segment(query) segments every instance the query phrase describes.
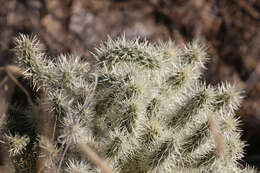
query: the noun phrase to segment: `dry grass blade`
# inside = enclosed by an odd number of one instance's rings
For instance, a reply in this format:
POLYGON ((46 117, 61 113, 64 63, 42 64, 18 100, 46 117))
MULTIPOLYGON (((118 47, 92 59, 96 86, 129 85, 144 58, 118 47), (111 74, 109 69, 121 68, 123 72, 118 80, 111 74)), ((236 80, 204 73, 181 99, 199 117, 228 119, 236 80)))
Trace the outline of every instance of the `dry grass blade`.
POLYGON ((106 164, 104 160, 99 157, 87 144, 81 144, 83 143, 79 144, 79 146, 83 153, 84 153, 88 156, 89 160, 91 160, 97 167, 101 168, 102 172, 105 173, 113 173, 112 169, 106 164))
POLYGON ((18 76, 23 76, 24 75, 22 71, 21 72, 21 68, 20 70, 17 66, 12 65, 8 65, 4 68, 8 71, 11 71, 15 76, 20 77, 18 76))
POLYGON ((218 126, 216 121, 212 116, 208 116, 209 123, 210 127, 211 132, 212 131, 214 138, 214 139, 216 143, 217 154, 219 157, 224 155, 225 150, 225 146, 223 138, 221 134, 218 126))
POLYGON ((14 66, 8 66, 4 69, 7 69, 5 70, 11 80, 24 92, 27 98, 28 102, 30 105, 34 105, 32 101, 31 97, 29 93, 19 82, 14 75, 14 74, 16 75, 18 75, 16 74, 21 75, 21 73, 19 69, 20 68, 18 68, 14 66))

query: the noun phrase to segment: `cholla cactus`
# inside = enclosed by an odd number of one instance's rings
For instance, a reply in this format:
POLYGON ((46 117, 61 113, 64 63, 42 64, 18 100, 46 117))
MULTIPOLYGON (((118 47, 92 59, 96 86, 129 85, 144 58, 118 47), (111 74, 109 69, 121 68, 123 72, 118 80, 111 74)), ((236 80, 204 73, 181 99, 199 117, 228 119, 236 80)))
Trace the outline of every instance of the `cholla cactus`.
POLYGON ((243 157, 243 150, 244 144, 240 139, 240 135, 238 127, 239 121, 234 114, 241 101, 241 94, 234 86, 227 83, 222 83, 215 87, 209 86, 200 81, 201 73, 207 60, 204 46, 196 42, 188 45, 183 49, 179 49, 173 42, 154 44, 138 40, 126 41, 124 37, 114 40, 110 39, 99 47, 93 55, 99 60, 93 71, 87 62, 74 55, 62 55, 54 59, 48 58, 44 55, 36 38, 20 35, 16 40, 15 54, 18 58, 18 64, 23 71, 26 78, 32 81, 33 86, 38 93, 37 106, 33 105, 27 118, 35 132, 30 136, 30 142, 35 147, 23 148, 29 141, 24 137, 8 136, 8 141, 20 140, 24 142, 15 149, 10 149, 10 157, 15 153, 20 153, 13 161, 16 172, 21 172, 19 164, 23 164, 24 172, 85 172, 101 172, 81 154, 78 144, 85 142, 104 158, 114 171, 120 173, 161 173, 204 173, 208 172, 217 173, 222 172, 226 173, 255 172, 252 168, 242 168, 238 161, 243 157), (35 158, 24 156, 25 150, 34 152, 35 158), (31 159, 26 162, 22 159, 31 159))

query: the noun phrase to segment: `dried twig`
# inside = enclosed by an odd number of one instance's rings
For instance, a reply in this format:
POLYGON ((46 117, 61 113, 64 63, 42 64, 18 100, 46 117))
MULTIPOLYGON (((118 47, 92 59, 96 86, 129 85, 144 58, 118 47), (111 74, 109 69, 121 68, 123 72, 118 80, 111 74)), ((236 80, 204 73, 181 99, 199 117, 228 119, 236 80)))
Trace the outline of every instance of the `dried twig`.
POLYGON ((260 17, 260 13, 258 13, 258 11, 253 8, 253 6, 246 1, 242 0, 238 0, 236 1, 235 1, 240 7, 246 11, 252 16, 256 19, 259 19, 260 17))
POLYGON ((105 163, 105 161, 100 158, 87 144, 81 144, 83 143, 79 144, 79 146, 82 151, 83 152, 88 156, 89 160, 93 162, 97 167, 102 168, 100 169, 104 172, 102 173, 113 173, 112 169, 105 163))
POLYGON ((225 150, 225 146, 224 142, 223 137, 220 132, 219 128, 216 121, 212 116, 208 116, 209 124, 211 132, 212 131, 214 138, 214 139, 216 143, 217 154, 219 157, 224 155, 225 150))
MULTIPOLYGON (((80 121, 80 116, 82 113, 89 105, 91 98, 94 96, 95 92, 98 82, 98 77, 96 73, 93 73, 93 75, 95 78, 95 82, 92 90, 86 97, 83 105, 79 112, 77 113, 75 117, 77 118, 74 121, 74 125, 72 126, 77 126, 80 121)), ((71 144, 70 133, 69 133, 65 135, 62 143, 62 147, 60 147, 65 149, 64 150, 63 152, 60 160, 59 163, 58 167, 57 172, 58 173, 61 167, 62 163, 64 159, 64 157, 68 149, 71 144), (64 148, 64 147, 66 143, 66 147, 64 148)))
POLYGON ((21 75, 19 68, 18 68, 14 66, 7 66, 6 65, 5 70, 10 79, 24 92, 27 98, 28 103, 33 106, 34 105, 30 95, 28 91, 24 88, 16 78, 14 75, 14 73, 17 77, 17 75, 21 75))

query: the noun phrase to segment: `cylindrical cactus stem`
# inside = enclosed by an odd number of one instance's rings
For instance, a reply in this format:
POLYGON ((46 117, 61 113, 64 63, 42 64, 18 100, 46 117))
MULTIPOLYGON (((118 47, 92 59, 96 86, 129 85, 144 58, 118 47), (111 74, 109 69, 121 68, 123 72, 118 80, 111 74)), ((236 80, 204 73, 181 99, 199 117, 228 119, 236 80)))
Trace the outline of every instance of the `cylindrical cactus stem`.
MULTIPOLYGON (((50 159, 45 158, 43 162, 36 162, 40 166, 47 160, 51 162, 56 172, 100 172, 97 168, 79 153, 80 149, 76 146, 81 143, 86 143, 103 156, 114 171, 120 173, 180 173, 206 173, 255 172, 250 168, 241 168, 239 161, 243 155, 243 148, 244 144, 240 139, 240 134, 237 126, 239 121, 234 115, 241 101, 241 94, 231 84, 223 83, 215 87, 206 84, 200 80, 205 64, 208 60, 205 47, 197 41, 187 45, 183 49, 179 48, 171 41, 166 43, 152 44, 146 40, 142 41, 137 39, 127 41, 123 36, 114 40, 110 38, 92 53, 98 61, 95 67, 97 78, 93 80, 88 63, 76 56, 63 54, 54 59, 46 59, 40 50, 36 38, 22 35, 17 38, 15 51, 18 58, 19 64, 33 84, 45 92, 45 97, 39 99, 39 106, 46 104, 44 108, 48 113, 47 117, 41 116, 42 120, 50 123, 41 126, 37 132, 41 138, 36 145, 42 148, 38 153, 48 154, 50 159), (51 126, 58 127, 43 131, 51 126)), ((41 167, 37 165, 38 173, 41 167)))
POLYGON ((35 107, 34 109, 32 117, 33 118, 36 125, 36 130, 39 140, 39 144, 40 144, 37 150, 38 154, 38 156, 36 162, 36 172, 38 173, 49 172, 53 172, 56 170, 55 165, 52 164, 52 162, 55 162, 55 155, 57 156, 58 151, 57 150, 53 143, 54 143, 55 138, 55 134, 57 119, 56 115, 53 112, 49 111, 48 104, 47 105, 48 100, 43 92, 40 99, 41 103, 39 103, 37 109, 35 107))
MULTIPOLYGON (((0 86, 0 133, 1 137, 0 140, 2 141, 7 127, 8 111, 8 106, 11 101, 12 96, 14 92, 15 86, 15 85, 12 80, 7 78, 7 79, 4 84, 0 86)), ((14 171, 14 166, 12 162, 11 161, 8 150, 8 145, 6 144, 0 144, 0 160, 1 164, 0 168, 0 172, 13 173, 14 171)))
MULTIPOLYGON (((234 131, 234 136, 230 135, 232 130, 227 130, 223 132, 224 120, 221 116, 230 116, 228 112, 233 112, 239 103, 240 99, 240 94, 232 90, 230 84, 223 84, 216 89, 211 86, 207 87, 204 83, 198 82, 202 70, 205 66, 207 59, 204 46, 201 46, 198 42, 194 42, 186 47, 182 50, 176 48, 172 42, 165 45, 156 46, 139 40, 127 41, 123 38, 114 41, 110 40, 99 48, 96 55, 100 61, 97 65, 98 72, 101 77, 96 96, 98 103, 96 107, 97 117, 106 131, 118 131, 119 135, 115 138, 106 138, 113 141, 108 142, 108 158, 112 160, 114 167, 121 172, 175 172, 172 170, 183 170, 187 167, 204 172, 209 169, 214 172, 214 166, 222 163, 223 158, 218 156, 218 146, 214 138, 214 133, 210 130, 209 116, 215 116, 216 125, 221 127, 219 132, 223 137, 224 145, 227 146, 224 155, 226 158, 229 153, 236 158, 241 154, 242 142, 240 146, 234 131), (127 145, 121 138, 126 138, 133 146, 127 145), (235 142, 239 145, 234 146, 235 142)), ((236 170, 236 159, 231 159, 230 163, 236 170)), ((108 137, 112 134, 108 132, 108 137)))

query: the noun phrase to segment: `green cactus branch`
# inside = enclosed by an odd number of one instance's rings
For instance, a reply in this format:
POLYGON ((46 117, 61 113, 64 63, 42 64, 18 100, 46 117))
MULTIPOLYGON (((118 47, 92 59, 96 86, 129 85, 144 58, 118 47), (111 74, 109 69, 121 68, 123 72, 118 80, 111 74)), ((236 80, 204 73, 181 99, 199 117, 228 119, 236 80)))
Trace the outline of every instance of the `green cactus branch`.
MULTIPOLYGON (((208 86, 201 80, 202 72, 208 59, 205 46, 197 41, 187 45, 182 50, 171 41, 164 43, 151 43, 137 39, 127 41, 123 36, 114 40, 110 38, 99 46, 93 54, 98 61, 95 65, 93 70, 88 62, 74 55, 61 55, 55 58, 48 57, 42 52, 40 44, 36 37, 21 35, 14 40, 16 45, 14 49, 18 65, 24 73, 26 79, 30 81, 35 93, 39 93, 34 100, 37 110, 26 107, 27 112, 24 118, 31 123, 21 124, 14 119, 11 124, 18 125, 20 129, 28 129, 29 125, 33 132, 21 135, 17 130, 11 130, 9 126, 3 127, 2 134, 6 136, 0 139, 10 148, 9 156, 15 169, 13 172, 38 172, 68 172, 72 173, 101 172, 102 170, 81 154, 81 144, 88 144, 98 155, 102 156, 113 171, 120 173, 211 173, 252 173, 257 171, 252 168, 244 167, 239 162, 243 157, 243 148, 245 144, 240 139, 239 121, 235 115, 242 99, 241 93, 234 85, 224 82, 216 86, 208 86), (28 152, 34 153, 32 157, 28 152)), ((17 116, 15 112, 9 111, 8 117, 17 116)))

